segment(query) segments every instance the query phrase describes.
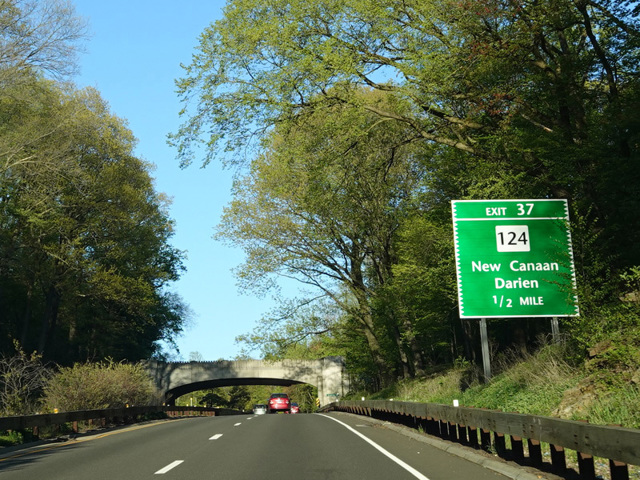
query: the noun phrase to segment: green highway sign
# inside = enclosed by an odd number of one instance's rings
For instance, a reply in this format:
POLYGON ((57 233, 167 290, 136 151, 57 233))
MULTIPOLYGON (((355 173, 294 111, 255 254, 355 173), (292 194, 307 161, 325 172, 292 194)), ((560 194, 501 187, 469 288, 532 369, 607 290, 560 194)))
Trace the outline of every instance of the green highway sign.
POLYGON ((453 200, 452 212, 460 313, 460 318, 546 317, 579 316, 567 200, 453 200))

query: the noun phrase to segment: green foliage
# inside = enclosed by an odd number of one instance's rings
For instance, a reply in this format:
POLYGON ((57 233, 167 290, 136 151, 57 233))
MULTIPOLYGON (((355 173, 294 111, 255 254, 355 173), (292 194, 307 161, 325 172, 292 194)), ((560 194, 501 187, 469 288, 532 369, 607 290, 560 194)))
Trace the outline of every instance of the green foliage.
MULTIPOLYGON (((202 397, 198 398, 197 403, 204 406, 211 408, 212 407, 219 407, 229 408, 229 399, 219 393, 216 393, 215 391, 206 392, 202 397)), ((189 403, 194 395, 189 393, 189 403)), ((186 399, 186 398, 181 400, 183 403, 186 399)))
POLYGON ((397 261, 392 267, 392 275, 387 283, 377 288, 374 302, 376 314, 395 319, 394 326, 402 332, 402 348, 413 360, 414 375, 422 375, 429 364, 448 363, 452 361, 451 355, 458 347, 451 337, 452 324, 449 320, 451 310, 455 308, 456 291, 450 227, 448 223, 443 225, 433 216, 420 212, 406 219, 398 230, 395 247, 397 252, 397 261), (412 347, 424 352, 419 356, 412 352, 412 347))
POLYGON ((589 314, 566 320, 571 333, 570 341, 575 344, 580 355, 594 356, 589 351, 599 352, 604 351, 604 355, 599 355, 592 361, 595 370, 600 369, 614 373, 621 367, 632 366, 640 360, 635 352, 640 346, 640 303, 638 303, 636 286, 637 278, 632 271, 624 276, 628 289, 621 293, 621 302, 614 304, 607 304, 599 306, 593 306, 589 314))
MULTIPOLYGON (((64 365, 89 358, 143 359, 154 355, 160 339, 171 340, 181 329, 188 313, 180 299, 166 290, 169 283, 177 279, 182 269, 182 254, 167 243, 173 233, 173 223, 166 215, 167 200, 154 191, 149 165, 133 156, 135 139, 122 120, 112 115, 98 93, 91 89, 77 91, 70 87, 33 78, 30 85, 16 85, 2 90, 0 122, 0 246, 0 289, 5 292, 0 298, 5 320, 0 327, 3 339, 16 337, 25 349, 32 349, 64 365)), ((10 347, 0 340, 0 352, 10 347)))
POLYGON ((24 443, 24 436, 21 432, 15 431, 9 432, 0 432, 0 447, 8 447, 18 445, 24 443))
MULTIPOLYGON (((556 346, 546 346, 534 355, 526 355, 503 360, 503 371, 494 377, 488 385, 482 382, 480 373, 477 368, 464 361, 458 362, 451 368, 430 375, 422 379, 402 381, 397 385, 396 399, 401 400, 447 404, 452 404, 454 399, 458 400, 460 405, 487 408, 513 412, 542 415, 551 415, 561 402, 565 390, 576 385, 584 375, 580 369, 573 367, 564 359, 566 351, 556 346)), ((377 394, 370 398, 381 397, 377 394)))
MULTIPOLYGON (((582 317, 562 323, 581 353, 618 328, 636 335, 618 298, 632 293, 623 286, 630 268, 640 263, 640 177, 639 158, 640 106, 638 13, 633 3, 605 1, 587 3, 563 0, 522 5, 513 2, 441 0, 380 1, 354 0, 324 2, 231 0, 222 19, 206 29, 191 63, 176 84, 185 106, 181 113, 184 123, 171 139, 184 166, 192 161, 195 147, 204 143, 205 164, 215 159, 249 166, 248 175, 238 182, 234 201, 223 218, 222 235, 247 251, 248 261, 239 271, 243 287, 258 287, 262 293, 273 287, 273 274, 297 277, 333 299, 342 311, 332 322, 310 312, 288 324, 280 315, 266 320, 252 336, 242 337, 252 346, 264 344, 269 355, 284 355, 294 343, 304 347, 308 334, 331 329, 317 341, 340 347, 364 388, 382 383, 392 376, 411 377, 462 355, 474 360, 473 327, 457 319, 449 201, 453 199, 506 198, 567 198, 571 207, 573 240, 582 317)), ((525 320, 516 326, 504 320, 491 335, 498 351, 534 343, 540 328, 525 320)), ((519 392, 517 380, 505 392, 519 392)))
POLYGON ((79 43, 85 36, 85 21, 76 16, 71 2, 20 0, 0 3, 0 305, 4 316, 0 325, 0 352, 11 352, 13 338, 27 351, 36 351, 48 360, 68 365, 91 358, 143 359, 159 353, 160 339, 170 344, 189 315, 180 298, 166 290, 169 284, 177 279, 182 269, 182 253, 169 245, 174 223, 167 216, 167 199, 154 191, 150 165, 133 156, 136 140, 124 121, 111 113, 99 93, 92 89, 76 90, 72 85, 47 78, 60 79, 75 72, 75 56, 81 49, 79 43))
POLYGON ((76 364, 72 367, 61 368, 59 372, 51 379, 45 388, 43 402, 48 412, 57 409, 61 411, 68 411, 113 408, 120 408, 125 406, 148 405, 153 404, 156 400, 156 394, 152 383, 141 364, 116 363, 112 359, 97 363, 76 364))
MULTIPOLYGON (((236 182, 233 202, 225 211, 218 236, 245 250, 248 261, 238 270, 242 288, 260 292, 271 287, 274 274, 294 279, 311 289, 310 298, 302 299, 298 305, 284 305, 282 309, 290 312, 262 322, 259 334, 248 338, 251 343, 263 342, 280 350, 279 341, 291 343, 345 327, 339 315, 326 315, 328 301, 357 321, 352 324, 367 340, 373 361, 381 374, 386 374, 388 364, 395 362, 397 345, 384 345, 387 333, 400 344, 400 335, 396 330, 387 328, 385 318, 375 317, 370 300, 374 287, 389 280, 394 259, 393 238, 405 214, 406 209, 425 172, 411 160, 419 153, 419 146, 401 124, 379 122, 371 112, 335 106, 329 109, 308 114, 304 122, 293 128, 277 128, 269 139, 270 148, 252 162, 250 173, 236 182), (346 129, 351 135, 342 135, 346 129)), ((382 108, 402 109, 392 97, 363 89, 353 94, 382 108)))
POLYGON ((475 390, 461 396, 461 404, 468 406, 481 406, 485 408, 536 415, 551 416, 554 410, 560 402, 567 387, 573 385, 570 379, 556 380, 560 383, 549 382, 543 385, 537 385, 534 389, 527 383, 517 379, 507 378, 502 379, 498 378, 483 390, 475 390))
POLYGON ((435 403, 449 404, 454 399, 459 399, 462 387, 464 384, 468 375, 468 367, 464 368, 456 367, 444 372, 428 375, 427 377, 418 379, 411 379, 400 382, 398 386, 397 399, 420 402, 424 402, 429 398, 428 402, 435 403))
POLYGON ((288 393, 292 402, 298 403, 301 413, 308 413, 313 412, 317 409, 315 401, 318 395, 317 387, 307 384, 300 384, 296 385, 292 385, 288 390, 288 393))
POLYGON ((287 358, 294 359, 315 359, 333 355, 342 355, 342 350, 336 345, 335 332, 340 322, 340 311, 333 305, 321 301, 311 302, 299 299, 281 300, 280 305, 259 321, 257 325, 251 333, 236 337, 236 342, 243 344, 243 351, 248 357, 253 350, 259 350, 263 359, 276 360, 287 358))
POLYGON ((195 391, 178 398, 176 404, 186 406, 201 406, 223 408, 228 408, 238 410, 250 410, 252 405, 251 403, 252 387, 241 385, 228 387, 221 387, 209 390, 201 391, 195 391))

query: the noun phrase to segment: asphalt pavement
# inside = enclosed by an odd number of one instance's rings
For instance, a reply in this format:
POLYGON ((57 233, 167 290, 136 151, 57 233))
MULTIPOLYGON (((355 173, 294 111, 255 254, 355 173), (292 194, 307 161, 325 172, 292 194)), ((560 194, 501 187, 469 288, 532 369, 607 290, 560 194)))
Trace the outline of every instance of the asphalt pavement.
POLYGON ((452 446, 431 444, 421 440, 427 437, 416 432, 414 436, 398 427, 364 417, 338 413, 327 414, 267 415, 246 415, 191 418, 157 422, 80 437, 63 442, 47 442, 20 450, 0 452, 0 479, 5 480, 54 480, 85 479, 90 480, 165 479, 222 479, 226 480, 257 479, 424 480, 472 479, 477 480, 504 480, 509 477, 524 480, 541 478, 516 467, 504 464, 502 470, 483 462, 483 458, 446 450, 452 446))

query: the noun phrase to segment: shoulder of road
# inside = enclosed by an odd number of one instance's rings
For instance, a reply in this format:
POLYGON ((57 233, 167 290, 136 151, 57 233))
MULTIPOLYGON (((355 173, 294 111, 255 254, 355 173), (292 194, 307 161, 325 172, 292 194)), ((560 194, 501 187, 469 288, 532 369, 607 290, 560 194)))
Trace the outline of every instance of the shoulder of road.
POLYGON ((486 452, 454 443, 435 437, 420 433, 408 427, 376 419, 369 417, 365 417, 344 412, 332 412, 332 415, 343 415, 358 418, 360 422, 365 421, 372 424, 395 431, 401 434, 423 443, 442 450, 484 467, 514 480, 563 480, 563 477, 558 476, 551 473, 520 465, 503 459, 486 452))

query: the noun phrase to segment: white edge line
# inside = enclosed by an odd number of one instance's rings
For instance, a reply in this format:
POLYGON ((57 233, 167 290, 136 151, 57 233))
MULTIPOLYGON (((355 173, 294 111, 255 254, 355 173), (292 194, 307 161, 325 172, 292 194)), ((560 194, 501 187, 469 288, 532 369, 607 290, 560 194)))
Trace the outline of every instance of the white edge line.
POLYGON ((321 414, 317 414, 330 419, 342 425, 350 431, 358 436, 364 440, 393 461, 417 478, 421 480, 429 480, 429 478, 425 476, 421 473, 392 454, 367 437, 343 422, 327 415, 321 414))
POLYGON ((157 474, 164 474, 171 470, 185 461, 181 460, 176 460, 170 464, 154 473, 157 474))
POLYGON ((216 440, 222 437, 224 435, 222 434, 217 434, 209 438, 209 440, 216 440))

